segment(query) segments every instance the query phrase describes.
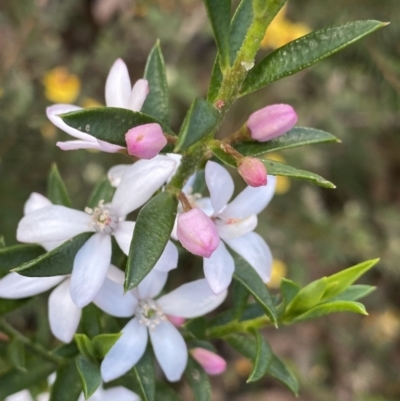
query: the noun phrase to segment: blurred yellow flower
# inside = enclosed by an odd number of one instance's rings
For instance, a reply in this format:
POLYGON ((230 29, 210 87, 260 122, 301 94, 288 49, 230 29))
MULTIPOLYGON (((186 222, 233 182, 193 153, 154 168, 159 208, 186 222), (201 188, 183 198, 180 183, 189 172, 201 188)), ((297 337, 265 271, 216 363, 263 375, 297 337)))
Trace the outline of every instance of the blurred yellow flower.
POLYGON ((80 92, 81 87, 81 83, 78 76, 69 73, 68 69, 64 67, 56 67, 46 73, 43 79, 43 84, 45 88, 45 97, 49 100, 56 103, 71 103, 75 101, 78 96, 80 92))
POLYGON ((277 15, 267 29, 264 37, 261 43, 261 47, 266 48, 270 48, 275 49, 281 47, 286 44, 298 38, 307 34, 311 31, 310 27, 304 23, 294 23, 287 19, 286 16, 287 6, 285 5, 277 15))
POLYGON ((55 126, 51 123, 50 122, 46 122, 40 127, 40 131, 43 138, 50 141, 55 139, 57 135, 57 130, 55 126))
POLYGON ((378 312, 370 314, 364 321, 364 329, 373 340, 379 343, 394 342, 400 335, 400 316, 397 311, 392 310, 388 310, 383 312, 379 313, 378 312))
MULTIPOLYGON (((290 189, 291 185, 290 179, 288 177, 284 176, 277 176, 277 179, 275 193, 279 195, 287 193, 290 189)), ((266 156, 268 159, 273 160, 284 163, 286 160, 280 154, 276 153, 271 153, 266 156)))
POLYGON ((268 287, 273 288, 279 288, 280 286, 281 278, 285 277, 287 274, 287 267, 285 263, 282 260, 278 259, 274 259, 273 262, 271 276, 269 283, 268 282, 268 287))
POLYGON ((82 99, 81 106, 84 108, 89 108, 100 107, 105 106, 96 100, 96 99, 88 97, 86 97, 82 99))

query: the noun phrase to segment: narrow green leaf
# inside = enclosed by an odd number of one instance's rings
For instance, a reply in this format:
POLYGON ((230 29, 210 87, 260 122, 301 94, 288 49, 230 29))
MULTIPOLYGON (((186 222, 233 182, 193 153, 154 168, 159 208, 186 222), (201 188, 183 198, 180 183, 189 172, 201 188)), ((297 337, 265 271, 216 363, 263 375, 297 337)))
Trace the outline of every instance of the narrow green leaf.
POLYGON ((80 376, 84 394, 87 400, 97 389, 101 384, 102 380, 100 372, 100 368, 98 364, 90 360, 83 355, 79 355, 76 359, 76 365, 80 376))
POLYGON ((7 350, 8 354, 8 357, 12 365, 18 370, 22 372, 27 372, 27 370, 25 364, 25 350, 24 345, 21 341, 16 338, 14 338, 10 343, 7 350))
POLYGON ((84 334, 79 333, 74 335, 74 339, 77 346, 81 354, 90 360, 95 360, 96 358, 95 348, 91 340, 84 334))
POLYGON ((205 180, 205 170, 197 170, 195 174, 195 179, 192 188, 192 193, 197 193, 202 194, 206 189, 207 188, 205 180))
POLYGON ((81 323, 82 331, 90 338, 99 335, 101 331, 101 323, 100 318, 101 318, 99 309, 93 304, 90 304, 82 309, 82 314, 81 323))
POLYGON ((157 262, 163 252, 168 241, 174 225, 177 209, 177 201, 175 197, 168 192, 161 192, 149 201, 140 211, 136 223, 129 254, 125 276, 125 289, 128 290, 137 286, 147 275, 157 262))
POLYGON ((28 302, 29 298, 24 298, 26 299, 16 299, 18 300, 10 299, 0 299, 0 316, 2 316, 25 305, 28 302))
POLYGON ((135 112, 128 109, 109 107, 100 107, 76 111, 64 114, 60 116, 65 123, 73 128, 77 129, 82 132, 89 134, 100 140, 121 146, 126 147, 125 135, 130 128, 150 123, 156 123, 160 124, 164 132, 171 135, 175 135, 167 125, 153 117, 139 112, 135 112))
POLYGON ((163 383, 157 383, 156 390, 156 394, 155 401, 182 401, 182 400, 176 392, 170 388, 167 384, 163 383))
POLYGON ((203 317, 197 317, 199 318, 192 319, 185 323, 184 327, 193 334, 196 338, 200 339, 204 339, 206 335, 207 323, 205 318, 203 317))
POLYGON ((189 383, 190 387, 191 387, 196 401, 210 401, 212 392, 211 391, 211 386, 210 381, 208 376, 200 365, 189 355, 188 363, 185 372, 185 376, 189 383))
POLYGON ((149 347, 143 356, 138 363, 134 366, 133 370, 135 377, 139 384, 141 391, 141 396, 143 401, 154 401, 155 395, 155 372, 154 370, 153 357, 149 347))
POLYGON ((115 189, 111 185, 108 179, 106 178, 105 178, 99 182, 95 187, 90 195, 88 200, 87 202, 87 206, 91 208, 97 207, 100 201, 104 201, 104 203, 106 203, 110 202, 114 193, 115 189))
POLYGON ((356 21, 319 30, 311 33, 287 44, 271 53, 258 63, 248 74, 241 88, 241 95, 247 94, 262 88, 270 83, 287 76, 291 75, 312 65, 382 27, 387 24, 377 21, 367 20, 365 21, 356 21))
POLYGON ((4 236, 0 236, 0 250, 6 247, 6 245, 5 241, 4 236))
POLYGON ((72 358, 78 355, 79 354, 79 350, 75 342, 72 342, 68 344, 64 344, 56 348, 51 351, 51 354, 62 357, 63 358, 72 358))
POLYGON ((97 356, 101 359, 103 359, 115 343, 120 337, 122 335, 122 331, 118 333, 108 334, 101 334, 97 336, 92 339, 92 343, 95 349, 97 356))
POLYGON ((251 332, 254 336, 256 340, 256 355, 253 361, 253 368, 251 373, 247 381, 247 383, 256 381, 262 378, 265 374, 272 360, 273 354, 271 348, 259 331, 255 329, 251 330, 251 332))
POLYGON ((60 367, 57 371, 56 379, 51 389, 50 397, 50 401, 77 401, 80 394, 82 390, 82 386, 79 373, 76 365, 75 360, 70 360, 65 364, 60 367))
POLYGON ((297 397, 299 390, 299 384, 297 379, 294 375, 286 365, 284 361, 275 355, 274 354, 268 369, 267 374, 277 379, 290 389, 297 397))
POLYGON ((230 155, 224 152, 219 146, 212 144, 210 147, 210 149, 215 156, 221 161, 225 164, 231 167, 236 168, 237 168, 237 163, 233 156, 230 155))
POLYGON ((271 296, 267 287, 262 281, 259 275, 255 271, 247 262, 246 260, 236 253, 234 251, 230 250, 235 262, 235 266, 234 279, 240 282, 253 296, 258 303, 263 307, 265 312, 274 324, 277 320, 276 312, 271 296))
POLYGON ((250 337, 243 334, 231 334, 223 338, 225 341, 238 352, 243 355, 247 358, 253 361, 256 357, 257 353, 257 345, 255 339, 250 337))
POLYGON ((325 143, 334 143, 340 142, 336 137, 326 132, 312 128, 300 127, 296 127, 281 136, 266 142, 255 142, 251 141, 239 143, 233 147, 245 156, 259 156, 271 152, 279 151, 292 148, 314 144, 325 143))
POLYGON ((82 233, 63 243, 63 244, 51 251, 42 255, 31 261, 23 264, 12 270, 26 277, 44 277, 71 274, 75 256, 79 250, 93 233, 82 233))
POLYGON ((290 303, 299 292, 300 288, 297 284, 290 280, 285 278, 281 279, 280 289, 282 294, 283 300, 285 306, 289 305, 290 303))
POLYGON ((48 197, 50 201, 54 204, 70 207, 73 206, 69 196, 65 185, 61 177, 56 164, 53 164, 50 171, 48 179, 48 197))
POLYGON ((297 169, 291 166, 286 165, 286 164, 266 159, 260 159, 264 164, 267 170, 268 174, 276 176, 285 176, 298 179, 305 180, 322 187, 329 188, 336 188, 334 184, 320 176, 316 174, 306 171, 297 169))
POLYGON ((213 131, 219 122, 220 113, 214 106, 203 99, 195 99, 190 107, 181 127, 177 143, 175 149, 175 151, 185 150, 195 143, 202 139, 213 131))
POLYGON ((207 97, 207 101, 213 104, 216 102, 219 91, 222 81, 223 77, 222 72, 220 67, 219 56, 218 54, 217 54, 213 67, 211 75, 209 87, 207 97))
POLYGON ((150 52, 147 60, 144 74, 144 78, 148 80, 150 90, 142 108, 142 112, 159 120, 168 125, 169 123, 169 102, 168 89, 165 64, 159 41, 158 40, 150 52))
POLYGON ((376 287, 367 285, 352 285, 344 290, 344 291, 334 297, 329 299, 329 302, 338 301, 355 301, 365 297, 371 293, 376 290, 376 287))
POLYGON ((232 306, 234 317, 234 318, 238 320, 242 315, 243 311, 246 309, 247 303, 250 293, 246 287, 240 282, 235 280, 233 283, 232 288, 232 306))

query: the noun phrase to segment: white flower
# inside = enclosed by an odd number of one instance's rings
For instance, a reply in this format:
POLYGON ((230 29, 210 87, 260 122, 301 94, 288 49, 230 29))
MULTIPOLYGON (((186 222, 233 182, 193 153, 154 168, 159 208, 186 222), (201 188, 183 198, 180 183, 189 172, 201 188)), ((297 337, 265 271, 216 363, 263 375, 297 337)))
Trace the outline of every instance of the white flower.
MULTIPOLYGON (((92 396, 87 399, 87 401, 140 401, 140 397, 135 393, 122 386, 112 387, 114 388, 104 389, 101 385, 93 394, 92 396)), ((83 392, 79 397, 78 401, 86 401, 83 392)))
MULTIPOLYGON (((106 81, 105 94, 106 106, 124 108, 134 111, 140 111, 149 91, 147 80, 142 79, 138 80, 132 88, 127 67, 125 63, 119 58, 112 66, 106 81)), ((47 108, 46 112, 48 117, 52 123, 65 132, 78 139, 73 141, 61 142, 56 143, 63 150, 88 149, 95 149, 111 153, 119 152, 123 147, 105 142, 98 139, 88 133, 84 133, 67 125, 58 115, 83 109, 77 106, 68 104, 57 104, 47 108)), ((87 132, 90 132, 90 128, 88 128, 87 132)))
POLYGON ((126 169, 110 204, 99 203, 98 207, 91 209, 87 209, 87 213, 58 205, 49 205, 34 211, 26 216, 20 221, 17 232, 17 239, 22 242, 43 244, 52 243, 61 243, 79 234, 86 232, 94 232, 95 234, 89 238, 75 256, 71 278, 71 296, 77 307, 82 308, 90 303, 102 285, 110 265, 111 255, 111 235, 114 235, 117 242, 124 253, 128 255, 134 228, 134 222, 125 221, 126 215, 143 205, 163 184, 175 168, 175 162, 164 156, 159 156, 151 160, 141 160, 126 169))
POLYGON ((98 306, 111 315, 122 317, 134 316, 122 330, 121 336, 107 354, 101 365, 101 373, 104 381, 108 382, 125 374, 140 360, 145 351, 149 335, 156 358, 166 377, 170 381, 179 381, 187 364, 188 354, 187 347, 183 338, 176 327, 167 319, 166 314, 186 318, 191 318, 201 316, 217 308, 224 300, 226 296, 226 291, 218 295, 212 293, 206 281, 202 279, 182 285, 170 293, 157 299, 153 299, 162 289, 166 280, 166 276, 153 269, 138 287, 124 294, 122 285, 117 284, 111 280, 107 279, 104 288, 108 290, 103 295, 103 289, 97 295, 95 302, 98 306), (108 305, 102 305, 97 301, 107 299, 108 305))

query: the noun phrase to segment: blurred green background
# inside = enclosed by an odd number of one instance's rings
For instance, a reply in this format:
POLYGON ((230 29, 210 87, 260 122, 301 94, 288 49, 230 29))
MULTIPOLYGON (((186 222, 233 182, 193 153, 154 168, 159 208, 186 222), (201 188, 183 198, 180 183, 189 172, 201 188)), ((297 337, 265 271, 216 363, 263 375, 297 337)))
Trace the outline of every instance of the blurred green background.
MULTIPOLYGON (((237 129, 250 113, 268 104, 289 103, 298 111, 300 125, 323 129, 338 136, 343 143, 335 145, 320 145, 288 151, 281 154, 289 164, 320 174, 338 185, 336 190, 319 188, 303 182, 281 182, 280 192, 263 214, 258 229, 268 242, 277 261, 276 276, 284 275, 303 283, 371 258, 381 257, 381 263, 364 280, 379 289, 365 301, 370 314, 367 318, 344 314, 265 333, 277 354, 291 361, 302 383, 301 401, 400 401, 400 277, 398 263, 400 252, 400 12, 398 0, 290 0, 281 32, 295 27, 294 23, 303 23, 312 30, 356 19, 375 19, 391 21, 390 25, 306 71, 278 82, 237 102, 232 108, 223 127, 221 135, 237 129)), ((171 122, 174 129, 178 128, 193 97, 206 95, 210 71, 216 51, 201 0, 1 0, 0 8, 0 231, 9 245, 16 243, 15 230, 23 210, 23 204, 32 191, 46 193, 46 175, 53 161, 57 163, 77 208, 82 208, 93 185, 113 164, 130 162, 122 156, 83 151, 63 152, 55 146, 56 141, 69 139, 67 135, 55 129, 46 118, 45 109, 58 86, 78 94, 71 102, 84 106, 104 103, 104 84, 109 69, 116 58, 122 57, 128 65, 132 82, 142 76, 147 55, 156 40, 160 39, 166 61, 172 106, 171 122)), ((295 400, 294 396, 275 382, 266 379, 250 386, 244 383, 250 365, 230 350, 221 348, 223 355, 231 360, 225 376, 213 379, 215 401, 295 400)), ((261 53, 265 54, 272 49, 267 46, 261 53)))

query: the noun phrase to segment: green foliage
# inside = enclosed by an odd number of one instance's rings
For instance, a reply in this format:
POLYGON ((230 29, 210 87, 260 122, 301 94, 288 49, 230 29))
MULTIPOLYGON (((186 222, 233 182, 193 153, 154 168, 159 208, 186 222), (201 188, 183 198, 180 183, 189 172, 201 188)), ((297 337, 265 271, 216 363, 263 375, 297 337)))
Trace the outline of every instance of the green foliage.
POLYGON ((185 376, 193 392, 196 401, 210 401, 212 392, 211 391, 211 385, 208 376, 199 364, 190 356, 188 362, 185 372, 185 376))
POLYGON ((92 191, 87 202, 87 207, 94 208, 98 206, 99 202, 103 200, 106 203, 110 202, 114 193, 115 189, 111 186, 110 182, 106 177, 104 179, 98 182, 92 191))
POLYGON ((26 368, 25 357, 25 349, 24 345, 18 338, 14 338, 10 343, 8 350, 8 357, 13 367, 14 367, 18 370, 25 373, 27 372, 26 368))
POLYGON ((58 367, 57 372, 56 379, 51 389, 50 396, 50 401, 77 401, 82 389, 80 378, 75 360, 70 360, 59 368, 58 367))
POLYGON ((121 331, 120 333, 108 334, 101 334, 97 336, 92 339, 92 343, 95 349, 96 353, 97 356, 101 359, 105 357, 105 356, 119 338, 122 334, 121 331))
POLYGON ((70 198, 65 185, 61 177, 56 164, 53 164, 50 171, 48 179, 48 197, 50 201, 54 204, 62 205, 64 206, 71 207, 72 205, 70 198))
POLYGON ((271 348, 259 331, 253 329, 252 332, 255 338, 256 342, 256 355, 253 362, 253 369, 247 381, 248 382, 252 382, 256 381, 260 379, 264 376, 267 371, 269 366, 271 363, 273 355, 271 348))
POLYGON ((80 354, 76 359, 76 365, 82 382, 82 386, 85 397, 87 399, 94 393, 101 384, 102 380, 101 377, 99 365, 91 360, 80 354))
POLYGON ((149 347, 144 354, 141 359, 133 368, 133 372, 136 379, 140 387, 142 400, 145 401, 154 401, 155 397, 155 374, 153 362, 153 357, 149 347))

